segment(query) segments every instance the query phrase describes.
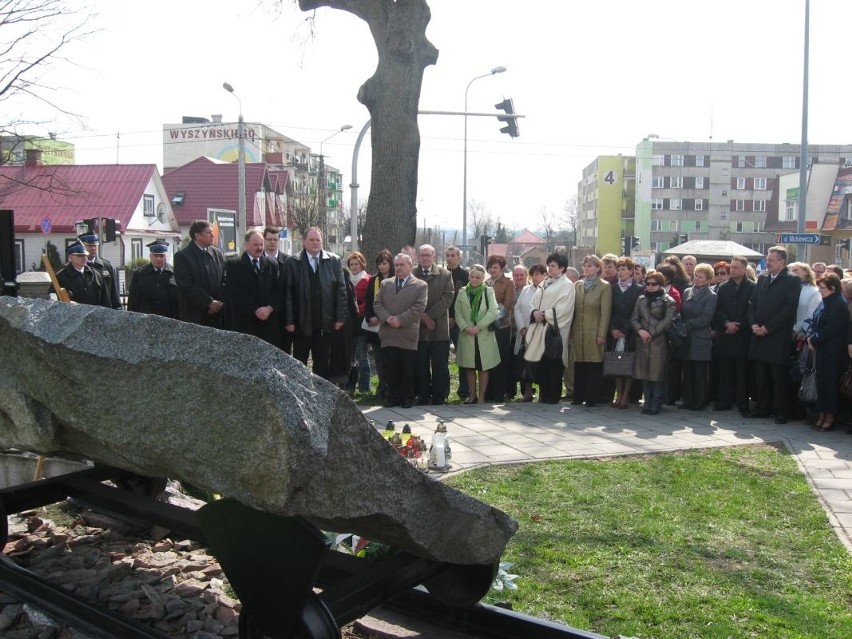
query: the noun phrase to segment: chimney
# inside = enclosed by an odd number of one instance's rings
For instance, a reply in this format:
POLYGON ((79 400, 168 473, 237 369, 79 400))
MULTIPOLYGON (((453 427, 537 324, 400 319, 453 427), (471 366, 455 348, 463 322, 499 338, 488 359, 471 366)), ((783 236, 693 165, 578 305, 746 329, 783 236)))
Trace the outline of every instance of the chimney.
POLYGON ((26 149, 25 166, 30 167, 43 166, 42 157, 42 150, 38 149, 26 149))

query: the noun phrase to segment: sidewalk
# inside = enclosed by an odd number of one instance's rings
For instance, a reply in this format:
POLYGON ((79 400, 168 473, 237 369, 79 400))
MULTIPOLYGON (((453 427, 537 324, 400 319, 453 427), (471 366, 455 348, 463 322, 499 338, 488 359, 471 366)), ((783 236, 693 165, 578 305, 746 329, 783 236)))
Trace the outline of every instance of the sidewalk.
POLYGON ((571 459, 665 452, 701 448, 779 442, 794 456, 813 490, 820 500, 840 541, 852 552, 852 436, 841 430, 824 433, 816 432, 801 422, 778 425, 771 419, 744 419, 735 411, 700 413, 667 408, 655 416, 642 415, 636 405, 627 410, 616 410, 607 406, 588 408, 567 404, 510 403, 506 404, 398 408, 364 407, 363 412, 381 431, 388 420, 394 421, 398 432, 409 423, 413 434, 425 436, 427 445, 439 419, 445 422, 451 442, 453 469, 464 470, 488 464, 517 463, 548 459, 571 459))

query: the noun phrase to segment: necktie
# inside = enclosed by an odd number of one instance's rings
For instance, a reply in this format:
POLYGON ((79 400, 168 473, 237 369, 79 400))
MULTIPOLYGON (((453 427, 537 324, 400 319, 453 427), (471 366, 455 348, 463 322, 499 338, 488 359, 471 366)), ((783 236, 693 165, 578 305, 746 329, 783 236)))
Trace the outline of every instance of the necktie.
POLYGON ((314 255, 310 257, 310 262, 312 270, 315 272, 317 271, 317 259, 314 255))
POLYGON ((396 284, 396 288, 397 292, 399 292, 403 286, 403 280, 399 279, 397 279, 396 284))
POLYGON ((259 262, 257 258, 252 258, 252 261, 255 272, 259 272, 260 269, 259 262))

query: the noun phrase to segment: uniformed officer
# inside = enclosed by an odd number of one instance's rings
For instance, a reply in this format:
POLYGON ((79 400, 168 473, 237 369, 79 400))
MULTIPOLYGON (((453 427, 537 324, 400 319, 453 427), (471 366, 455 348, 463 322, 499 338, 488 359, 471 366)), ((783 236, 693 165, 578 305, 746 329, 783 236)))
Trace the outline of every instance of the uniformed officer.
POLYGON ((158 315, 178 319, 177 285, 175 281, 173 268, 167 261, 168 245, 158 240, 148 243, 150 263, 139 268, 134 272, 130 286, 128 300, 128 310, 138 312, 158 315))
POLYGON ((88 265, 100 273, 104 281, 110 300, 110 306, 117 310, 121 310, 122 306, 119 293, 117 273, 111 263, 98 255, 100 241, 97 233, 86 233, 78 236, 78 240, 84 245, 89 254, 88 261, 88 265))
POLYGON ((89 254, 84 245, 79 242, 75 242, 66 248, 67 264, 61 269, 56 274, 59 285, 67 291, 72 302, 101 306, 111 308, 110 299, 102 277, 99 272, 89 266, 87 262, 89 254))

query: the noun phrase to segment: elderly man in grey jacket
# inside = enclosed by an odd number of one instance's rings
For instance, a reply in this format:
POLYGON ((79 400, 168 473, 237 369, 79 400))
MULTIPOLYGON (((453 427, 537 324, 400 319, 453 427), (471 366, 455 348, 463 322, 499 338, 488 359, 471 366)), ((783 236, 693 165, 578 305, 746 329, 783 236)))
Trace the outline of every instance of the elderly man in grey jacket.
POLYGON ((394 259, 395 278, 384 279, 374 302, 374 311, 379 320, 379 335, 386 364, 386 376, 388 380, 388 397, 386 407, 400 405, 404 408, 410 408, 414 399, 415 383, 415 372, 421 317, 426 307, 428 286, 425 282, 414 277, 412 273, 413 263, 410 256, 400 253, 394 259))
POLYGON ((419 263, 413 272, 415 277, 425 282, 428 288, 426 310, 421 316, 416 377, 416 389, 419 405, 443 405, 450 391, 449 363, 450 340, 449 327, 449 308, 455 298, 455 288, 452 275, 449 270, 439 266, 435 262, 436 251, 431 245, 425 244, 419 248, 419 263))

